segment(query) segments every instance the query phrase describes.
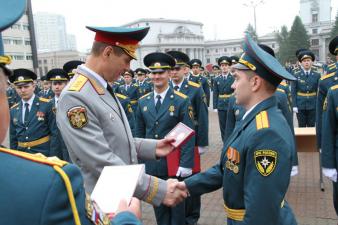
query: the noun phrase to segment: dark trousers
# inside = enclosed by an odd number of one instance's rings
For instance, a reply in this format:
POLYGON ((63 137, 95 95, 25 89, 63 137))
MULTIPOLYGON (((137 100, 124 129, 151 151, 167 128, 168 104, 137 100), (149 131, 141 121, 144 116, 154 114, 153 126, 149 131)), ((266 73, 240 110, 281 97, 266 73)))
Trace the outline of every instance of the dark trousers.
POLYGON ((197 224, 198 221, 200 217, 201 201, 201 196, 189 196, 185 201, 185 224, 188 225, 197 224))
POLYGON ((227 110, 218 110, 219 126, 220 126, 221 136, 223 143, 225 140, 225 134, 226 124, 227 114, 227 110))
POLYGON ((315 122, 316 112, 315 110, 299 110, 297 114, 297 116, 299 127, 313 127, 315 126, 315 122))
POLYGON ((158 225, 185 225, 185 200, 174 207, 168 207, 162 204, 160 206, 156 207, 154 205, 154 209, 156 220, 158 225))
POLYGON ((338 184, 337 182, 333 182, 333 199, 334 207, 337 215, 338 217, 338 184))

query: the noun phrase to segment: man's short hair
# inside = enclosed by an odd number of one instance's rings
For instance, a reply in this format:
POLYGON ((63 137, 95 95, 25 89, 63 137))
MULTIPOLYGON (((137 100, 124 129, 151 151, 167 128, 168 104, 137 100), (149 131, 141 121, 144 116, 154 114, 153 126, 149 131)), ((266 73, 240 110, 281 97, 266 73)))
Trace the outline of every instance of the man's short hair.
POLYGON ((99 56, 104 50, 106 47, 111 46, 113 49, 114 53, 116 56, 120 56, 126 53, 124 51, 122 48, 116 46, 112 46, 108 44, 96 41, 94 41, 92 46, 91 53, 91 54, 95 56, 99 56))

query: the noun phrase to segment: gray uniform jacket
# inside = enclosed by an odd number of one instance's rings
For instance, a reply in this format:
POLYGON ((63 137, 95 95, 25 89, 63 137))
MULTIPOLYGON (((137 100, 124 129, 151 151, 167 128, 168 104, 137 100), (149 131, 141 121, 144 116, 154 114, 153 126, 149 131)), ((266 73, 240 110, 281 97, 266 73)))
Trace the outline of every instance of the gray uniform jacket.
MULTIPOLYGON (((60 96, 57 113, 57 123, 70 155, 72 162, 79 166, 84 177, 86 192, 91 193, 97 181, 104 166, 137 164, 138 158, 147 160, 151 159, 155 159, 156 140, 148 139, 133 138, 125 113, 120 103, 113 98, 113 97, 94 75, 82 65, 78 67, 77 72, 72 80, 65 88, 60 96)), ((136 197, 154 205, 159 205, 165 197, 166 191, 166 182, 162 180, 144 173, 139 179, 134 195, 136 197)))

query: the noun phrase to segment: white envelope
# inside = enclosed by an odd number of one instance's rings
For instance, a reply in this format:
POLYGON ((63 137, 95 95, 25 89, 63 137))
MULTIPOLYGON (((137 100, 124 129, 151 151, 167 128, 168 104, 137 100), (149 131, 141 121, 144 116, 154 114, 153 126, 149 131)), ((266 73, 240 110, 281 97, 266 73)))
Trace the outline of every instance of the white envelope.
POLYGON ((140 176, 144 171, 144 164, 139 164, 137 165, 111 166, 106 166, 104 167, 98 180, 91 195, 91 199, 96 202, 99 207, 103 213, 113 213, 117 210, 119 203, 121 199, 126 199, 128 203, 129 203, 133 195, 140 176))

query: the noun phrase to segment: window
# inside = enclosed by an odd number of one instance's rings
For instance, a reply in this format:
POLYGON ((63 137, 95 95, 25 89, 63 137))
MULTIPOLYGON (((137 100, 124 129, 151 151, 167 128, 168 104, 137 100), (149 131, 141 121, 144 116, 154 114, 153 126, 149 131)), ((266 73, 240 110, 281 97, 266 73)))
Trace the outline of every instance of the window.
POLYGON ((273 42, 272 47, 273 48, 275 48, 275 44, 273 42))
POLYGON ((47 59, 44 59, 44 64, 47 64, 47 59))
MULTIPOLYGON (((38 64, 40 65, 41 64, 41 60, 38 60, 38 64)), ((39 69, 40 69, 40 68, 39 67, 39 69)), ((42 71, 42 68, 41 69, 42 71)))
POLYGON ((33 60, 32 55, 26 55, 26 60, 33 60))
POLYGON ((319 39, 312 39, 311 41, 311 45, 314 46, 318 46, 319 44, 319 39))
POLYGON ((215 49, 215 52, 218 53, 218 49, 215 49))
POLYGON ((6 44, 11 44, 11 40, 9 39, 3 39, 3 43, 6 44))
POLYGON ((24 56, 19 54, 15 54, 17 55, 12 55, 12 58, 15 60, 24 60, 24 56))
POLYGON ((29 25, 25 24, 27 25, 23 25, 23 30, 29 30, 29 25))
POLYGON ((237 48, 235 47, 233 47, 233 51, 237 51, 237 48))
POLYGON ((45 72, 46 75, 48 71, 48 67, 46 65, 44 68, 45 72))
POLYGON ((312 23, 314 23, 318 22, 318 14, 312 14, 312 23))
POLYGON ((218 59, 220 58, 216 58, 215 61, 218 62, 218 59))
POLYGON ((149 22, 146 22, 146 26, 149 26, 149 22))
POLYGON ((209 53, 209 49, 208 50, 207 48, 206 53, 209 53))
POLYGON ((21 40, 13 40, 13 44, 16 45, 22 45, 23 43, 23 41, 21 40))
POLYGON ((207 60, 207 63, 210 63, 210 58, 205 59, 207 60))
POLYGON ((20 29, 20 25, 19 24, 15 24, 11 26, 11 29, 20 29))
POLYGON ((312 29, 312 33, 315 34, 319 33, 318 32, 318 29, 312 29))
POLYGON ((227 48, 224 48, 224 52, 227 52, 227 48))
POLYGON ((27 46, 31 45, 31 41, 29 40, 25 40, 25 45, 27 46))
POLYGON ((41 77, 43 74, 43 72, 42 67, 39 67, 39 73, 41 77))

